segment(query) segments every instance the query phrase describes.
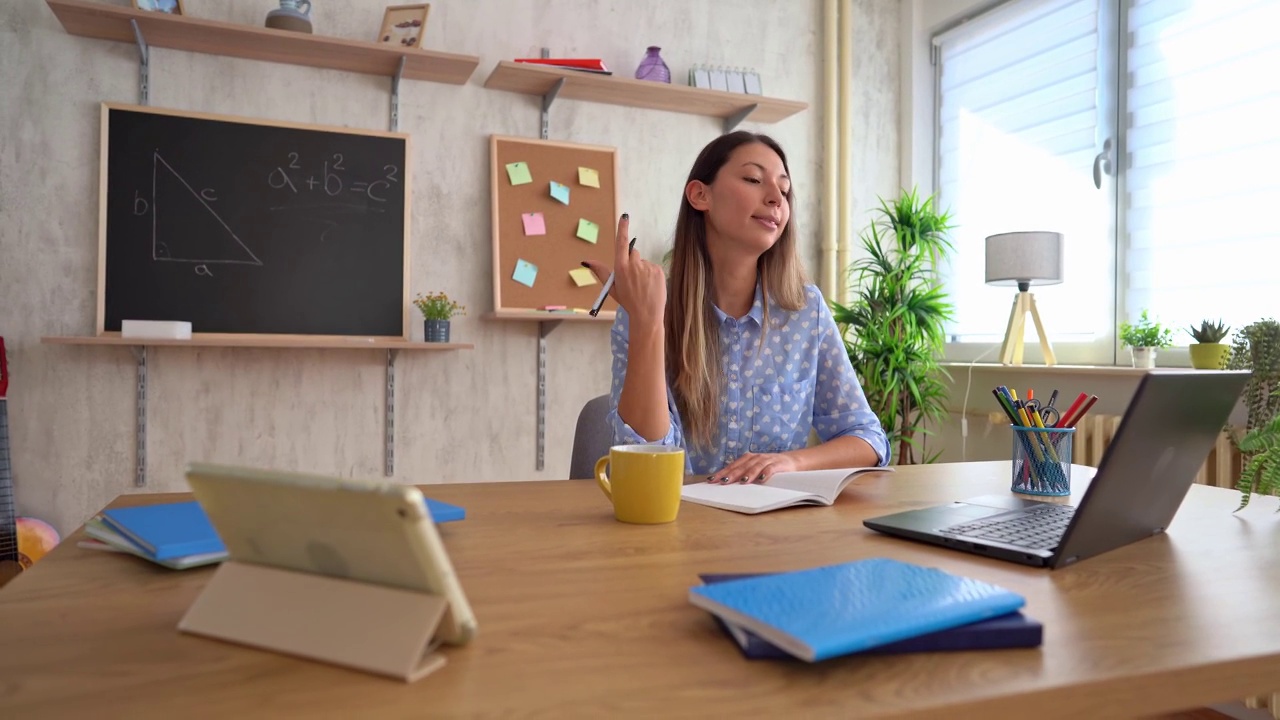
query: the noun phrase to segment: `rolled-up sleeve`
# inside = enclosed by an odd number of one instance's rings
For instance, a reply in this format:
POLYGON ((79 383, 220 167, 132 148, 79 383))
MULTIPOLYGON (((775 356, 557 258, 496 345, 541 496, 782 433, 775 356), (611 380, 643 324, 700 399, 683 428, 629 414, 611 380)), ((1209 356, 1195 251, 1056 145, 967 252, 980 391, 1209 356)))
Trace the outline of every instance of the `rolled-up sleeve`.
POLYGON ((886 434, 877 416, 870 406, 850 361, 841 336, 828 307, 823 301, 820 305, 819 318, 822 328, 818 351, 817 383, 815 390, 814 415, 814 429, 823 442, 843 436, 855 436, 868 442, 877 454, 879 467, 888 465, 891 458, 890 445, 886 434))
POLYGON ((618 405, 627 370, 629 342, 629 320, 624 309, 619 308, 611 331, 612 374, 609 418, 614 444, 647 444, 683 447, 683 436, 678 413, 675 408, 674 399, 669 386, 666 391, 670 421, 668 431, 662 438, 655 440, 648 440, 639 435, 631 426, 622 420, 618 412, 618 405))

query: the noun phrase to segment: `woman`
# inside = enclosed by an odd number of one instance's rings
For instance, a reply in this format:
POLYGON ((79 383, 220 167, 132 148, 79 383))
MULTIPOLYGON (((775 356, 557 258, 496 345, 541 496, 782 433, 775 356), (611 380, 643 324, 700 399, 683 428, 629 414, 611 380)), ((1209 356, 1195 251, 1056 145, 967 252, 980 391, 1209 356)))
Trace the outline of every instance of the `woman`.
MULTIPOLYGON (((611 334, 613 369, 610 421, 616 444, 659 444, 685 447, 687 472, 707 475, 710 482, 766 482, 775 472, 884 465, 889 461, 888 440, 856 377, 826 303, 817 287, 805 284, 791 218, 793 195, 785 154, 768 136, 739 131, 718 137, 701 151, 689 174, 677 220, 669 289, 662 268, 628 249, 629 217, 623 214, 616 235, 613 296, 620 306, 611 334), (806 448, 811 426, 823 443, 806 448)), ((607 277, 609 268, 584 262, 599 277, 607 277)))

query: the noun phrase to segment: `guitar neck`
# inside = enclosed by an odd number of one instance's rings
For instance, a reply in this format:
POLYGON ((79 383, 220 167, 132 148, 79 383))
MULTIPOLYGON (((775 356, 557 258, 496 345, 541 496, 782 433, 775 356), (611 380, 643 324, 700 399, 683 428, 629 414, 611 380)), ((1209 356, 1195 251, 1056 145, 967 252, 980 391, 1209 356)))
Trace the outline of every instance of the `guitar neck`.
POLYGON ((19 557, 17 530, 17 521, 14 498, 9 447, 9 432, 7 406, 7 399, 0 397, 0 561, 18 561, 19 557))

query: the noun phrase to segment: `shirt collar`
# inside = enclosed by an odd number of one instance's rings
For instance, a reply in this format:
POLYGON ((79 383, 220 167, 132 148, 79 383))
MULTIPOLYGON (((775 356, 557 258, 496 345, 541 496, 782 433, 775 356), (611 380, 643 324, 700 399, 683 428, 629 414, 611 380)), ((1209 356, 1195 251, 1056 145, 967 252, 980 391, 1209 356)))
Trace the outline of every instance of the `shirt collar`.
MULTIPOLYGON (((763 325, 763 297, 761 284, 758 282, 756 286, 754 299, 751 307, 747 315, 739 320, 743 320, 747 318, 753 319, 759 327, 763 325)), ((722 324, 731 317, 729 316, 713 303, 713 308, 716 314, 718 321, 722 324)))

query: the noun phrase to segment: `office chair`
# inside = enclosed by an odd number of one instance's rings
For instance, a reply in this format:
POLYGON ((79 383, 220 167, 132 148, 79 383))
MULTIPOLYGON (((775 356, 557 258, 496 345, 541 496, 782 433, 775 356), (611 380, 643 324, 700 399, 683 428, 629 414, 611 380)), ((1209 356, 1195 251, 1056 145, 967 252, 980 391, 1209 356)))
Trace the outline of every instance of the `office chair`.
POLYGON ((591 399, 583 407, 577 420, 572 452, 569 478, 574 479, 590 479, 594 477, 594 466, 598 459, 608 454, 612 443, 612 431, 606 420, 610 407, 610 396, 606 394, 591 399))

